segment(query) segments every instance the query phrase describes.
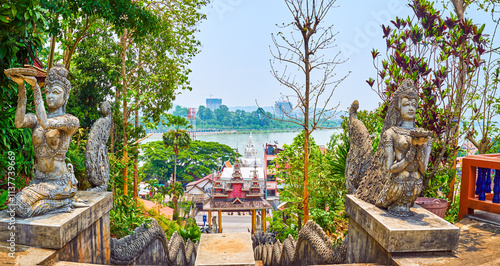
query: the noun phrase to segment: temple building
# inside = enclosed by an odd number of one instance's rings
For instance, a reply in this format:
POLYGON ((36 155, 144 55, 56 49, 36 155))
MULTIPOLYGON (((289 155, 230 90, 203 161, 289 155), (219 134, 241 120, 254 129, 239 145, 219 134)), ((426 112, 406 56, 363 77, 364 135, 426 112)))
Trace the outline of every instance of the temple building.
MULTIPOLYGON (((266 210, 272 208, 269 202, 263 198, 264 193, 263 188, 263 179, 259 179, 259 171, 255 162, 247 181, 243 178, 242 171, 239 160, 237 160, 232 168, 225 167, 223 173, 232 170, 231 177, 229 180, 222 180, 221 176, 218 172, 214 178, 210 202, 209 200, 203 207, 204 210, 208 210, 209 217, 208 221, 211 222, 211 211, 218 211, 219 223, 219 233, 222 233, 221 214, 222 211, 252 211, 252 232, 255 232, 255 223, 256 209, 261 210, 263 221, 266 215, 266 210)), ((265 222, 263 225, 263 229, 265 232, 265 222)))
POLYGON ((251 133, 250 132, 249 140, 244 152, 244 156, 239 158, 243 167, 253 167, 255 164, 261 168, 262 164, 261 158, 257 158, 257 150, 254 143, 253 138, 251 133))

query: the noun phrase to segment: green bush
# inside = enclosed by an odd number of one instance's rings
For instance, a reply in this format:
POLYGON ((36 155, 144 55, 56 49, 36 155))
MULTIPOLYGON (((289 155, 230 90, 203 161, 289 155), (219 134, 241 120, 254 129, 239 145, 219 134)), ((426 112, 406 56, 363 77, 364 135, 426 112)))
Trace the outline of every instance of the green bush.
POLYGON ((186 222, 186 224, 185 228, 181 228, 178 232, 181 237, 185 240, 190 239, 194 242, 199 242, 199 241, 201 237, 201 231, 199 227, 197 225, 195 219, 191 218, 189 218, 186 222))
POLYGON ((445 217, 443 218, 447 221, 451 223, 455 223, 458 222, 458 217, 460 198, 460 194, 459 192, 457 196, 456 194, 454 201, 451 204, 451 206, 446 213, 445 217))
POLYGON ((296 219, 290 219, 290 218, 286 220, 286 224, 283 220, 284 214, 282 211, 273 211, 273 213, 272 217, 267 217, 266 219, 269 223, 269 231, 275 231, 276 233, 276 238, 282 242, 289 236, 287 235, 292 235, 292 237, 297 238, 298 234, 298 227, 296 223, 296 219))
POLYGON ((446 196, 450 194, 450 190, 449 185, 450 183, 455 177, 456 170, 449 168, 440 168, 435 174, 433 179, 430 179, 427 188, 424 192, 424 196, 434 198, 446 198, 446 196))
POLYGON ((113 237, 121 238, 133 232, 135 228, 139 226, 145 222, 149 222, 151 220, 144 216, 141 209, 134 200, 130 197, 121 195, 120 193, 116 193, 113 208, 110 212, 110 223, 111 227, 110 232, 113 237))

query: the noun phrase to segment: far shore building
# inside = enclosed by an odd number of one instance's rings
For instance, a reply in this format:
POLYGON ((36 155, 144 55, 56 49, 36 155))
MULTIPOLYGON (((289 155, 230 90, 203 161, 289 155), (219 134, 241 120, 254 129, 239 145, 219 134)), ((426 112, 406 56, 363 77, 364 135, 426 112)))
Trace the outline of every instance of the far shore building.
POLYGON ((222 104, 222 99, 218 98, 207 98, 206 101, 206 108, 208 108, 212 111, 213 111, 219 108, 222 104))
POLYGON ((286 115, 290 115, 292 111, 293 108, 291 103, 288 101, 277 101, 274 106, 274 115, 280 117, 282 117, 286 115))

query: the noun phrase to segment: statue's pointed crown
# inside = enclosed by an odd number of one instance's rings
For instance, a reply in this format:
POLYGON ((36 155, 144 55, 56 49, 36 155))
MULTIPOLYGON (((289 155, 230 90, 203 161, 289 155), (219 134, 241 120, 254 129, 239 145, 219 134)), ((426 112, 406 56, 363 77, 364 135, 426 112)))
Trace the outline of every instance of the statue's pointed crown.
POLYGON ((406 97, 414 99, 417 99, 418 97, 418 92, 414 84, 413 80, 409 79, 406 79, 402 81, 398 89, 395 93, 394 96, 398 96, 399 99, 401 99, 401 97, 406 97))
POLYGON ((71 85, 67 77, 68 77, 68 71, 64 66, 59 64, 55 64, 48 72, 47 76, 46 81, 45 83, 50 86, 56 86, 56 85, 60 86, 65 90, 65 94, 68 95, 71 89, 71 85))

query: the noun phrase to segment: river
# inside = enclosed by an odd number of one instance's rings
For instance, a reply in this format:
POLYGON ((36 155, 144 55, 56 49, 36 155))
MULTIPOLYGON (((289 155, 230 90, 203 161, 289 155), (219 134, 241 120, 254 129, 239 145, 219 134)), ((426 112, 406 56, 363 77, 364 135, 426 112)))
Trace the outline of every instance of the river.
MULTIPOLYGON (((266 142, 273 143, 276 141, 280 144, 290 144, 293 142, 293 138, 298 134, 298 130, 294 132, 279 132, 257 133, 252 133, 254 143, 257 149, 259 158, 264 158, 264 145, 266 142)), ((242 155, 249 139, 250 133, 247 134, 224 134, 202 135, 197 135, 197 140, 206 141, 212 141, 228 145, 233 148, 237 148, 240 154, 242 155)), ((325 130, 315 130, 312 135, 317 145, 326 145, 330 140, 332 134, 340 132, 342 129, 329 129, 325 130)), ((145 143, 149 142, 162 140, 162 134, 157 133, 152 136, 142 141, 141 143, 145 143)))

